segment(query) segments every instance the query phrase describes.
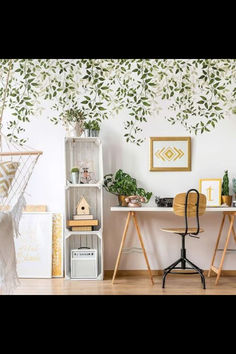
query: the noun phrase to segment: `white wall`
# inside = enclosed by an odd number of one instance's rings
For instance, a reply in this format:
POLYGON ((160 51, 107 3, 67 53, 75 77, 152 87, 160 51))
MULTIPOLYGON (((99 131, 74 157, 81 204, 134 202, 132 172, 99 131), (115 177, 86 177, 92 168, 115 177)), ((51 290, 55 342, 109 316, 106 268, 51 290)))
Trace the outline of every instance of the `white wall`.
MULTIPOLYGON (((121 168, 136 178, 141 187, 153 192, 152 203, 154 203, 154 196, 171 197, 177 193, 186 191, 190 188, 198 188, 199 178, 222 178, 225 169, 229 170, 230 183, 236 175, 235 147, 236 115, 220 122, 212 132, 192 137, 192 172, 149 172, 149 136, 189 136, 182 126, 172 126, 161 116, 153 117, 143 127, 146 140, 140 147, 126 143, 123 137, 123 121, 127 118, 124 114, 103 122, 101 129, 101 137, 103 142, 104 160, 104 174, 114 172, 121 168)), ((64 211, 64 129, 59 126, 55 126, 45 117, 33 118, 26 128, 29 138, 28 145, 43 150, 43 155, 40 159, 35 169, 27 189, 27 204, 47 204, 49 211, 64 211)), ((150 264, 152 269, 160 269, 167 266, 179 257, 181 242, 180 237, 159 231, 161 227, 181 226, 183 221, 173 214, 161 213, 151 213, 139 212, 138 217, 150 264)), ((118 204, 115 196, 104 191, 104 269, 113 269, 118 251, 125 221, 125 212, 111 212, 109 207, 118 204)), ((187 238, 186 245, 189 258, 205 270, 209 267, 221 219, 221 213, 208 213, 201 218, 201 225, 205 230, 200 239, 187 238)), ((146 265, 142 254, 121 255, 120 269, 146 269, 146 265)), ((223 269, 236 269, 236 258, 235 253, 229 253, 226 257, 223 269)), ((133 225, 128 232, 127 246, 140 246, 133 225)), ((232 237, 229 248, 235 247, 232 237)))

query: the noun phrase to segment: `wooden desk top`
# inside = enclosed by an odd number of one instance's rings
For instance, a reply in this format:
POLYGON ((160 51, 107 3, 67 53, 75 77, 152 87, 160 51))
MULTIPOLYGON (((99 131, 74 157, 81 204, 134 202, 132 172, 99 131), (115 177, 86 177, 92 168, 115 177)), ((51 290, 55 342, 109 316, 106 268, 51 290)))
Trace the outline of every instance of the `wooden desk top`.
MULTIPOLYGON (((125 207, 115 206, 110 208, 111 211, 117 211, 126 212, 130 211, 145 212, 173 212, 173 208, 171 207, 159 207, 151 205, 150 206, 134 207, 125 207)), ((236 212, 236 207, 224 207, 218 206, 220 207, 208 207, 206 208, 206 212, 223 212, 223 211, 227 212, 232 211, 236 212)))

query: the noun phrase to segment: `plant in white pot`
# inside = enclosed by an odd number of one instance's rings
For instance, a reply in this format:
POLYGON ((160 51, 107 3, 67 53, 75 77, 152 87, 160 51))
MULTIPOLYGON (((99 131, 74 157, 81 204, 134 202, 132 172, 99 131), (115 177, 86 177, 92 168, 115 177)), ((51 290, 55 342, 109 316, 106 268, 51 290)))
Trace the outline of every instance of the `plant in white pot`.
POLYGON ((82 134, 84 130, 85 115, 83 111, 76 108, 72 108, 70 109, 65 111, 64 117, 63 117, 65 128, 66 126, 66 135, 69 137, 80 137, 82 134))
POLYGON ((79 169, 76 167, 75 167, 71 169, 71 178, 72 184, 78 184, 79 182, 79 169))

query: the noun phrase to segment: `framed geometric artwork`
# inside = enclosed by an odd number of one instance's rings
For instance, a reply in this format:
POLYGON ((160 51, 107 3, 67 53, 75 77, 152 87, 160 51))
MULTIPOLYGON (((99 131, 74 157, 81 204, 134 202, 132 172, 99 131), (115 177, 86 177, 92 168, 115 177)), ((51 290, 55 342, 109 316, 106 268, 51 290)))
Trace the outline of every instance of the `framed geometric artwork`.
POLYGON ((150 171, 191 171, 191 137, 150 137, 150 171))
POLYGON ((23 212, 20 222, 19 227, 20 234, 18 238, 15 238, 15 244, 17 264, 17 271, 19 278, 52 278, 52 212, 23 212))
POLYGON ((222 181, 219 177, 219 179, 200 179, 199 184, 199 192, 203 194, 205 194, 207 201, 207 206, 220 206, 221 204, 221 187, 222 181))

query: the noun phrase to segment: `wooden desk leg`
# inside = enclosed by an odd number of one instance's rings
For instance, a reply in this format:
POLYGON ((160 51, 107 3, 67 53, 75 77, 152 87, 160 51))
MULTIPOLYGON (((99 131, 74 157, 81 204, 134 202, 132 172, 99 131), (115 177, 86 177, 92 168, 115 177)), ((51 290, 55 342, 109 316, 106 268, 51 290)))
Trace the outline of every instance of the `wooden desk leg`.
POLYGON ((152 284, 153 286, 154 284, 153 278, 150 266, 148 260, 144 245, 140 231, 137 221, 136 217, 135 212, 131 212, 133 218, 134 224, 136 228, 137 232, 141 245, 144 255, 148 269, 152 284))
POLYGON ((225 244, 224 249, 221 260, 217 275, 216 281, 215 284, 217 285, 222 269, 225 256, 229 241, 233 226, 234 220, 234 214, 233 216, 232 214, 231 219, 230 225, 227 237, 225 244))
POLYGON ((129 210, 128 215, 126 221, 126 222, 122 238, 119 251, 117 258, 115 267, 112 280, 112 284, 114 284, 115 277, 116 275, 120 260, 121 254, 125 240, 127 233, 128 228, 130 220, 131 213, 129 210))
POLYGON ((214 264, 216 253, 220 239, 222 232, 223 227, 225 219, 225 215, 224 213, 222 220, 219 232, 216 243, 214 252, 210 267, 208 274, 208 277, 210 277, 211 273, 212 267, 214 264))
MULTIPOLYGON (((236 234, 234 229, 234 225, 232 228, 232 229, 234 237, 235 243, 236 241, 236 234)), ((231 217, 228 213, 229 222, 231 222, 231 217)))

